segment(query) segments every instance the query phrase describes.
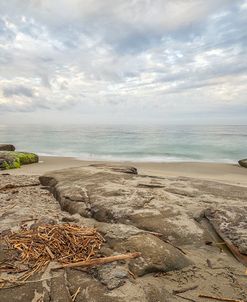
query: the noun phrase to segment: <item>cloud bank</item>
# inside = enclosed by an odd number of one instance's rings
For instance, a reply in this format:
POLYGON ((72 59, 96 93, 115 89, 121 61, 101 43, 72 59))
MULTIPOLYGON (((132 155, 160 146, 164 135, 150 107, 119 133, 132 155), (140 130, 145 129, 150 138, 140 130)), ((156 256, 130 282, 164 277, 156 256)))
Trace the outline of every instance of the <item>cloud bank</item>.
POLYGON ((40 118, 44 112, 49 115, 64 116, 64 112, 69 112, 71 122, 74 116, 90 116, 110 118, 114 115, 124 117, 128 115, 134 118, 138 116, 162 119, 191 118, 197 114, 208 114, 209 119, 212 112, 238 112, 237 116, 247 112, 247 1, 205 0, 117 0, 1 0, 0 5, 0 109, 2 120, 14 113, 25 113, 40 118))

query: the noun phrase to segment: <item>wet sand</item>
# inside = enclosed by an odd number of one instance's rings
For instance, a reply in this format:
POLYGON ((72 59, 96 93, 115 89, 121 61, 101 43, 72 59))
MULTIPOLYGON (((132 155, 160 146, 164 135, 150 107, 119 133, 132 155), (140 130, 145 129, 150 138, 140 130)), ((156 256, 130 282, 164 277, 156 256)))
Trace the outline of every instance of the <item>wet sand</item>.
MULTIPOLYGON (((146 163, 136 162, 122 162, 122 164, 129 165, 135 166, 140 174, 144 174, 165 177, 180 177, 178 176, 210 180, 222 182, 230 184, 235 184, 247 186, 247 169, 241 167, 237 164, 217 163, 184 162, 160 163, 144 162, 146 163)), ((13 175, 41 175, 49 171, 57 170, 74 167, 85 166, 96 162, 94 161, 89 161, 79 160, 75 158, 65 157, 40 156, 40 163, 23 166, 20 169, 10 170, 6 171, 13 175)), ((109 163, 121 164, 120 162, 106 162, 109 163)), ((103 161, 99 161, 96 163, 106 163, 103 161)), ((0 173, 5 173, 7 172, 1 171, 0 173)))

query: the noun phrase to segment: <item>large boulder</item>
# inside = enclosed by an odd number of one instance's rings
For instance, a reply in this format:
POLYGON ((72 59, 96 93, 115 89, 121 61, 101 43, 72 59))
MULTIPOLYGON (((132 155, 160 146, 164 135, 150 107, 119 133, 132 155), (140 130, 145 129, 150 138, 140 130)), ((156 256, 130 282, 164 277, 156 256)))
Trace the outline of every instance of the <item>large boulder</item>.
POLYGON ((240 166, 247 168, 247 159, 241 159, 243 160, 239 160, 238 162, 240 166))
POLYGON ((25 152, 5 151, 0 151, 0 170, 2 170, 20 168, 21 165, 29 164, 38 162, 39 159, 37 154, 25 152))
POLYGON ((0 144, 0 151, 15 151, 15 146, 11 144, 0 144))

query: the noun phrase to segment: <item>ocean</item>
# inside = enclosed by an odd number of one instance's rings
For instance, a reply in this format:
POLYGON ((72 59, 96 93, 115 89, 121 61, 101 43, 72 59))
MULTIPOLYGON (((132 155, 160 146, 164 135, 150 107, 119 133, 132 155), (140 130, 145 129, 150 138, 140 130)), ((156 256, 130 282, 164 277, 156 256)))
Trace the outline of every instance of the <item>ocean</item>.
POLYGON ((247 158, 247 125, 229 126, 209 126, 195 125, 191 126, 157 125, 153 126, 147 125, 57 125, 6 125, 0 124, 0 143, 11 143, 15 145, 17 150, 34 152, 40 155, 61 156, 68 156, 88 160, 130 161, 151 162, 171 162, 188 161, 211 162, 225 162, 232 163, 242 158, 247 158))

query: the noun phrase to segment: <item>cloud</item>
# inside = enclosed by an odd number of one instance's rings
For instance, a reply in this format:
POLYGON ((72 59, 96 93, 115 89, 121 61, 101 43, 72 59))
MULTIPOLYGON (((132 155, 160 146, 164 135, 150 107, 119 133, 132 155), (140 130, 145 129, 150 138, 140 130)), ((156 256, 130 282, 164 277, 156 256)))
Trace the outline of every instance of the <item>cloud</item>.
POLYGON ((3 89, 3 93, 4 97, 9 98, 13 97, 14 96, 24 96, 29 98, 33 97, 33 90, 27 87, 23 86, 11 86, 7 87, 4 87, 3 89))
POLYGON ((246 104, 247 93, 246 89, 247 67, 247 16, 246 1, 211 0, 207 1, 199 0, 184 1, 180 0, 138 0, 134 1, 64 0, 1 0, 0 5, 0 111, 23 111, 27 112, 72 110, 83 113, 93 111, 104 114, 111 111, 136 110, 136 113, 154 108, 164 113, 171 109, 175 115, 177 111, 194 110, 195 105, 206 110, 216 103, 223 108, 228 103, 238 106, 246 104))

